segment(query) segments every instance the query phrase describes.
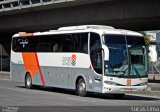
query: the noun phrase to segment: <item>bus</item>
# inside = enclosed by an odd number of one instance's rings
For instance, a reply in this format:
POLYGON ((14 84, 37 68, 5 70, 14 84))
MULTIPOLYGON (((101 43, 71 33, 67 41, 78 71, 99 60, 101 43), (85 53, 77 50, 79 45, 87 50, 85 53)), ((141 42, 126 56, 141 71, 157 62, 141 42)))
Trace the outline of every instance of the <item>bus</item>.
POLYGON ((88 92, 92 92, 106 94, 111 94, 116 97, 123 97, 125 93, 138 91, 142 92, 146 90, 148 81, 148 49, 145 43, 143 35, 139 33, 127 30, 115 29, 114 27, 102 25, 83 25, 77 26, 62 27, 57 30, 54 30, 43 32, 28 33, 22 32, 14 35, 12 39, 11 58, 11 78, 12 80, 20 83, 24 83, 26 88, 32 88, 34 84, 45 87, 49 87, 62 88, 67 89, 76 90, 79 96, 86 96, 88 92))

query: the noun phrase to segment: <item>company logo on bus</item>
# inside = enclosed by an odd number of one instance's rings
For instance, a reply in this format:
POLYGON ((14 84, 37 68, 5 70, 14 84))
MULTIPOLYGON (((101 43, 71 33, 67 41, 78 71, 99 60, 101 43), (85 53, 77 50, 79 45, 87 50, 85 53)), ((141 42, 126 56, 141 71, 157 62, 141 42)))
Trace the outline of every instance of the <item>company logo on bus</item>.
POLYGON ((130 79, 127 80, 127 85, 131 85, 132 80, 130 79))
POLYGON ((76 64, 76 55, 74 55, 76 54, 72 55, 72 65, 75 66, 76 64))
POLYGON ((63 57, 62 61, 62 65, 67 66, 75 66, 76 64, 76 55, 74 54, 70 57, 63 57))

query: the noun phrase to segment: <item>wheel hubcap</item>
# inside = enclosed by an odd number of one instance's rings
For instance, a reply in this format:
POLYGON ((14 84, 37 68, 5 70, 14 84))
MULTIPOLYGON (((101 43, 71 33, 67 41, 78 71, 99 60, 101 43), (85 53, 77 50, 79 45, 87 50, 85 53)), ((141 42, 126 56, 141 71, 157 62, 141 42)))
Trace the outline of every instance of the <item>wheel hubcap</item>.
POLYGON ((82 82, 79 86, 79 91, 82 92, 85 90, 85 84, 83 83, 82 82))
POLYGON ((29 76, 27 79, 27 86, 30 86, 31 84, 31 78, 29 76))

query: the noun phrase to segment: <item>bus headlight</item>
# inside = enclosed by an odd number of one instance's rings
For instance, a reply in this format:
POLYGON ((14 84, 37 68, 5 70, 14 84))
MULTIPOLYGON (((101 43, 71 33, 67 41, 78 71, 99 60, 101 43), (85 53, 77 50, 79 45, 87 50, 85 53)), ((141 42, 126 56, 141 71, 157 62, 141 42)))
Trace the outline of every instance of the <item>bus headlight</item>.
POLYGON ((111 85, 117 85, 117 83, 109 81, 104 81, 106 84, 111 85))

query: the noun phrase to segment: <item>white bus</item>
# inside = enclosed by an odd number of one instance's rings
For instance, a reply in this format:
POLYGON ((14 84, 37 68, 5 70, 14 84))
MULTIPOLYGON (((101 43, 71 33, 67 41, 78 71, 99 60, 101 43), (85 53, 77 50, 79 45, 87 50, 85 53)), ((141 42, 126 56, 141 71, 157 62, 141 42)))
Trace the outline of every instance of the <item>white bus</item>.
POLYGON ((145 91, 147 87, 148 77, 148 62, 147 47, 145 44, 143 35, 139 33, 131 31, 125 30, 116 29, 112 27, 107 26, 95 25, 84 25, 82 26, 77 26, 63 27, 56 30, 49 31, 45 32, 29 33, 23 33, 15 34, 12 39, 11 62, 11 79, 17 82, 24 83, 27 88, 31 88, 35 85, 54 87, 60 88, 64 88, 76 90, 79 96, 85 96, 88 92, 92 92, 108 94, 112 94, 117 97, 123 97, 126 92, 141 91, 145 91))

